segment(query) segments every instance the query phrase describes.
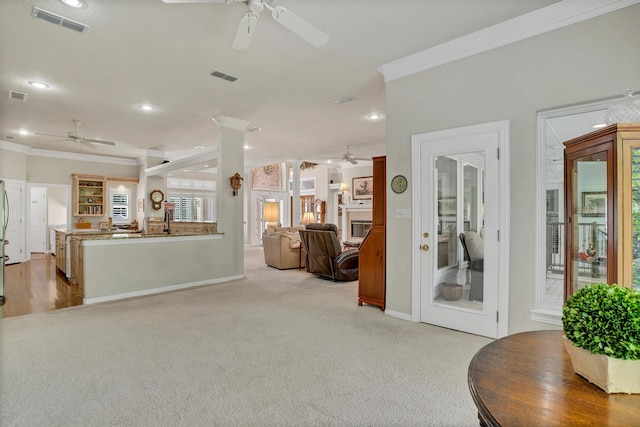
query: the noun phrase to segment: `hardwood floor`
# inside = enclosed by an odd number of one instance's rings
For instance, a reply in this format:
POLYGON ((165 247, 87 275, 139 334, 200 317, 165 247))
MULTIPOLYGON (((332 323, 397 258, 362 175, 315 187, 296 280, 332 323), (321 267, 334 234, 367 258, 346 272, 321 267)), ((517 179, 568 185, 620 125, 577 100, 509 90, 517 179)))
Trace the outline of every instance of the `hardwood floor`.
POLYGON ((65 276, 55 268, 55 257, 49 254, 34 254, 29 262, 5 266, 4 287, 5 304, 0 307, 0 314, 2 318, 53 310, 82 304, 83 295, 78 286, 69 284, 65 276))

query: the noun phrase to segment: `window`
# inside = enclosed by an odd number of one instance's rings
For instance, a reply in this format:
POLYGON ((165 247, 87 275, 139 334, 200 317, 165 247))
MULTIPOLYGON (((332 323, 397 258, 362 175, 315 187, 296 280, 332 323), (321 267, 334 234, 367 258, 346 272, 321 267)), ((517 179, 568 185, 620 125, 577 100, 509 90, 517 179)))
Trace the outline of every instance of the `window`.
POLYGON ((167 179, 168 195, 168 200, 176 205, 173 215, 173 221, 191 221, 196 222, 207 221, 205 222, 215 221, 214 206, 215 190, 215 183, 211 181, 193 180, 173 178, 167 179))
POLYGON ((131 190, 123 186, 110 189, 110 212, 114 223, 118 224, 129 223, 131 222, 130 211, 131 190))
POLYGON ((537 176, 537 227, 536 290, 536 304, 532 312, 532 320, 561 325, 561 312, 564 299, 565 239, 564 187, 564 142, 574 138, 594 131, 594 125, 604 124, 607 108, 612 105, 620 103, 620 99, 616 99, 538 113, 537 176))

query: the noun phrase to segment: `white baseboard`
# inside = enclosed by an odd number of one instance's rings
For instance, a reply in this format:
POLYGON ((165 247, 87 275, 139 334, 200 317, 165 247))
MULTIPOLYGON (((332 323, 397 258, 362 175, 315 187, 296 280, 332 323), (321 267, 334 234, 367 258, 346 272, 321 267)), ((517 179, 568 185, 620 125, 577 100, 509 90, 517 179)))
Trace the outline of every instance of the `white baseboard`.
POLYGON ((244 278, 244 275, 239 275, 237 276, 232 276, 220 278, 212 280, 193 282, 143 290, 93 298, 83 298, 83 304, 92 304, 130 298, 150 295, 189 288, 221 283, 244 278))
POLYGON ((393 311, 388 309, 384 311, 385 315, 389 315, 389 316, 409 321, 413 321, 412 316, 409 314, 393 311))

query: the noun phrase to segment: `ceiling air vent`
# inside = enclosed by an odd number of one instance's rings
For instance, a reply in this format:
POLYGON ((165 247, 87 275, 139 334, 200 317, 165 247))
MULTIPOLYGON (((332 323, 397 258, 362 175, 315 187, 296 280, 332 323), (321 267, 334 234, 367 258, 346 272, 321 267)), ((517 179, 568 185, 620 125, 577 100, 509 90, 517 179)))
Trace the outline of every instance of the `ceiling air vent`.
POLYGON ((88 30, 89 26, 53 13, 34 7, 33 10, 32 15, 37 18, 54 24, 60 26, 82 33, 88 30))
POLYGON ((219 78, 232 82, 236 81, 239 78, 229 75, 228 75, 219 71, 214 71, 209 75, 219 78))
POLYGON ((9 99, 12 99, 22 101, 26 101, 27 95, 26 93, 21 93, 16 91, 10 90, 9 91, 9 99))

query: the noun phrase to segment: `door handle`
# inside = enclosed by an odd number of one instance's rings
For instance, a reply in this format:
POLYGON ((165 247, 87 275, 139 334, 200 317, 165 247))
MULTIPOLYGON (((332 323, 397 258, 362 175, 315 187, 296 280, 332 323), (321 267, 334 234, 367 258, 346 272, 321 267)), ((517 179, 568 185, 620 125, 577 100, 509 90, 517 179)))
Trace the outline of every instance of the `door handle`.
POLYGON ((427 251, 429 250, 429 246, 427 244, 423 244, 420 248, 422 249, 420 250, 427 251))

